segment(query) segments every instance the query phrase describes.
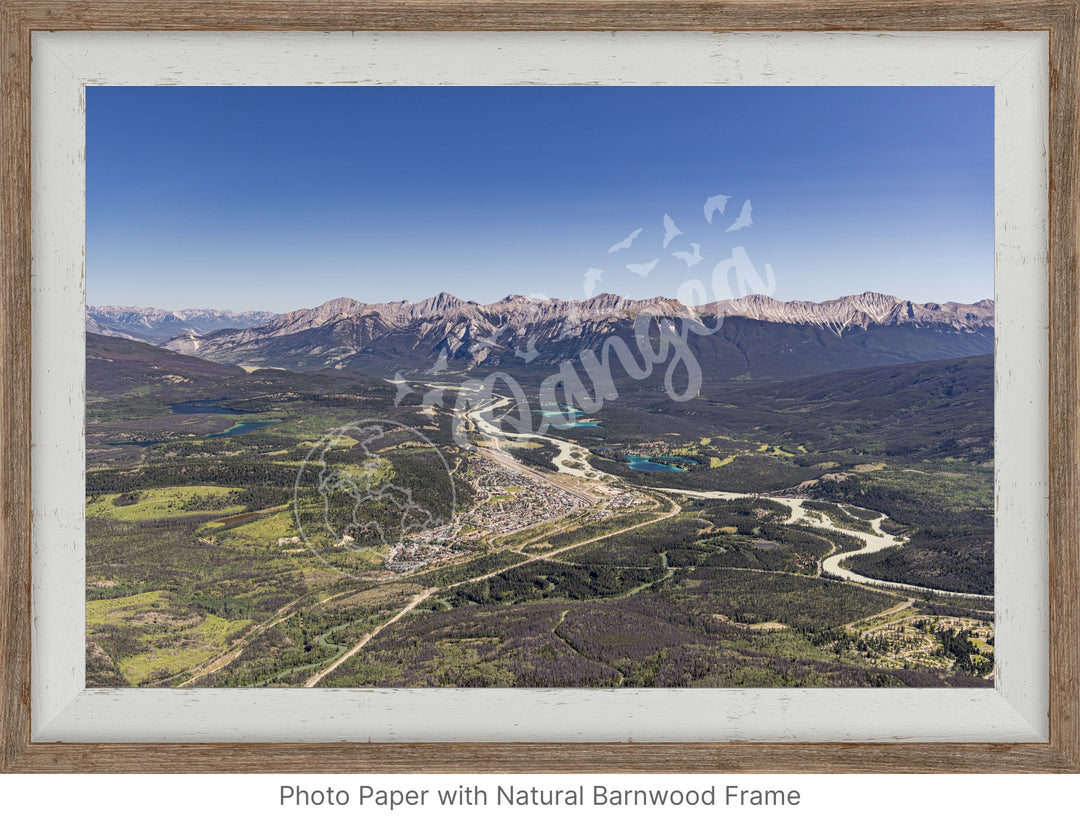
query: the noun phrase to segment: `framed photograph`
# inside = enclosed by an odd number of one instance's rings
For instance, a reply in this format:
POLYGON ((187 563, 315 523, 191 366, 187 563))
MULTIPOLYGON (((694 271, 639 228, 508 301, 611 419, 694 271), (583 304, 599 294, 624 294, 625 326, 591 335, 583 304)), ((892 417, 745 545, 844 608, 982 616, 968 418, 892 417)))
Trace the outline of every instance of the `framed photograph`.
POLYGON ((472 2, 67 3, 2 0, 0 296, 0 701, 4 771, 831 772, 1075 772, 1080 769, 1078 550, 1078 148, 1078 3, 472 2))

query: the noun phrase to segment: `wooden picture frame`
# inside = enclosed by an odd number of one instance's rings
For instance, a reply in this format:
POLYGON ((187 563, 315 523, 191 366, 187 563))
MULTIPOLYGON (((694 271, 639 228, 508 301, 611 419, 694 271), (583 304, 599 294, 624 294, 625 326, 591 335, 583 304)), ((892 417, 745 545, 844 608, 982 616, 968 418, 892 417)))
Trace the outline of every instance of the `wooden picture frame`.
POLYGON ((0 768, 8 772, 782 772, 1080 772, 1080 517, 1076 513, 1080 452, 1080 273, 1080 0, 964 0, 947 4, 893 0, 844 2, 740 0, 654 2, 569 0, 550 2, 335 1, 215 2, 0 0, 0 491, 0 768), (1038 31, 1049 35, 1049 543, 1049 739, 1044 742, 839 742, 823 743, 675 742, 175 743, 35 742, 31 737, 32 662, 31 357, 31 35, 43 31, 194 31, 465 31, 849 32, 1038 31))

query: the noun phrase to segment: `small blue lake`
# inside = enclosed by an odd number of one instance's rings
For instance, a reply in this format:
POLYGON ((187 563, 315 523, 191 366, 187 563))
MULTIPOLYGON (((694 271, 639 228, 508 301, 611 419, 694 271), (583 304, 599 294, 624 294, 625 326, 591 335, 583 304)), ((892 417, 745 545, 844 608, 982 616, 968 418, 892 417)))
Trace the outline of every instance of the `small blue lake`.
POLYGON ((688 469, 676 464, 698 465, 696 461, 691 458, 663 456, 650 458, 628 454, 629 466, 632 470, 651 472, 688 472, 688 469), (658 461, 669 461, 667 462, 656 462, 658 461))
MULTIPOLYGON (((214 414, 237 415, 251 414, 253 412, 220 406, 221 399, 214 400, 199 400, 167 404, 174 414, 214 414)), ((198 439, 205 439, 240 436, 280 422, 278 419, 269 421, 253 421, 237 423, 224 431, 193 438, 180 438, 181 440, 198 439)), ((108 442, 109 446, 133 446, 146 447, 163 443, 169 441, 159 440, 108 442)))
MULTIPOLYGON (((179 441, 208 439, 215 438, 240 436, 280 422, 278 419, 270 421, 258 421, 238 423, 224 431, 197 437, 189 437, 179 438, 179 441)), ((115 446, 138 446, 143 448, 168 442, 164 440, 148 440, 146 441, 133 441, 107 442, 106 445, 115 446)))
POLYGON ((574 408, 567 408, 563 409, 533 409, 534 413, 541 413, 544 417, 565 416, 574 416, 587 413, 583 410, 574 408))
POLYGON ((277 419, 270 421, 257 421, 238 423, 225 431, 218 433, 210 434, 198 439, 205 439, 232 436, 240 436, 279 422, 277 419))
POLYGON ((553 417, 558 417, 570 420, 564 423, 552 424, 552 427, 561 429, 576 428, 602 428, 601 422, 593 421, 579 421, 576 419, 578 415, 587 414, 584 410, 573 408, 567 408, 558 410, 542 409, 533 409, 534 413, 540 413, 544 418, 553 417))

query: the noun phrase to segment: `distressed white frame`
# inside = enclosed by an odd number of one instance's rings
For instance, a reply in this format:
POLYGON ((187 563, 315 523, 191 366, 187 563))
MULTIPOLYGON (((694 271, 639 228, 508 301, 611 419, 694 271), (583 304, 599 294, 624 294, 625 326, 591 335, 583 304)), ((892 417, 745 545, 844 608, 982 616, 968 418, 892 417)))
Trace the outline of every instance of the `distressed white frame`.
POLYGON ((32 246, 33 380, 32 740, 39 742, 342 741, 1048 741, 1048 284, 1047 253, 1048 37, 1045 32, 981 33, 289 33, 35 32, 32 44, 32 246), (997 668, 995 689, 536 689, 85 689, 84 368, 85 85, 532 84, 641 85, 986 85, 995 86, 996 314, 996 528, 997 668))

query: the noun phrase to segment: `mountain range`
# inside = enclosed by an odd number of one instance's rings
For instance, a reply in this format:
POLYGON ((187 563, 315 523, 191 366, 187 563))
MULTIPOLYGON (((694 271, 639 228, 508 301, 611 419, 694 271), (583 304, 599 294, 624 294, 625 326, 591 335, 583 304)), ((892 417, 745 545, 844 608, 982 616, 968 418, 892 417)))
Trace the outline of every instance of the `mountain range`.
POLYGON ((838 335, 849 329, 867 329, 871 326, 906 325, 923 327, 939 325, 967 331, 994 326, 994 300, 985 299, 971 305, 952 302, 919 304, 872 291, 818 303, 805 301, 782 302, 766 296, 754 295, 712 304, 706 307, 713 312, 763 321, 810 325, 834 331, 838 335))
POLYGON ((171 311, 161 309, 118 306, 88 306, 86 310, 86 330, 90 333, 137 340, 153 344, 160 344, 180 334, 190 334, 199 335, 226 328, 240 329, 267 323, 275 317, 274 313, 258 311, 236 313, 228 310, 190 309, 171 311))
MULTIPOLYGON (((346 297, 285 314, 231 314, 217 311, 149 312, 142 317, 136 309, 112 309, 113 328, 173 351, 223 363, 302 370, 342 368, 375 375, 503 370, 519 372, 538 368, 547 372, 564 360, 575 360, 584 349, 599 350, 610 335, 633 343, 634 320, 642 313, 676 319, 696 318, 717 332, 707 336, 690 335, 688 343, 711 380, 765 380, 793 378, 843 369, 979 355, 994 352, 994 303, 916 303, 873 292, 822 302, 782 302, 759 294, 692 308, 670 299, 632 300, 606 293, 583 301, 510 296, 486 306, 444 293, 421 302, 363 303, 346 297), (216 317, 228 327, 207 331, 196 326, 213 324, 216 317), (164 335, 177 324, 188 326, 170 337, 164 335)), ((88 310, 88 322, 102 318, 97 308, 88 310)))

